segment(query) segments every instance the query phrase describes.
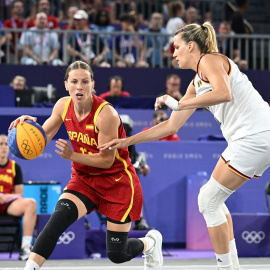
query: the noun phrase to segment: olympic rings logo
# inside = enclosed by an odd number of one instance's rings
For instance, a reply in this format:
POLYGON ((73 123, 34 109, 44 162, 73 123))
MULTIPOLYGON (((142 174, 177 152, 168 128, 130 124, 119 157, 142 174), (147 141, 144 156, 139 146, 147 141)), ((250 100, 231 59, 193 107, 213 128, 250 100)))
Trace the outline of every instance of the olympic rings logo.
POLYGON ((24 151, 23 152, 28 155, 30 155, 34 152, 30 149, 32 148, 27 144, 29 144, 28 140, 25 139, 25 141, 24 139, 21 146, 23 150, 24 148, 24 151))
POLYGON ((75 233, 70 231, 66 233, 65 232, 63 233, 62 234, 59 238, 57 244, 64 244, 66 245, 71 244, 69 243, 75 239, 75 233))
POLYGON ((259 244, 265 237, 265 233, 263 231, 259 231, 259 232, 254 231, 248 232, 250 231, 244 231, 242 234, 242 239, 246 241, 249 244, 256 243, 254 244, 259 244))

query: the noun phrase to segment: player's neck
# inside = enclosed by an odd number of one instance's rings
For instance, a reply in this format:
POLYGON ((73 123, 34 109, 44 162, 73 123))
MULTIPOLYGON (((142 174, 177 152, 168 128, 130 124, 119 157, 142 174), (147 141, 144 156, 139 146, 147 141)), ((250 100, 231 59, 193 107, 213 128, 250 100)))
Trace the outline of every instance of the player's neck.
POLYGON ((7 157, 3 157, 3 159, 1 156, 0 161, 0 165, 3 166, 7 164, 8 160, 8 158, 7 157))

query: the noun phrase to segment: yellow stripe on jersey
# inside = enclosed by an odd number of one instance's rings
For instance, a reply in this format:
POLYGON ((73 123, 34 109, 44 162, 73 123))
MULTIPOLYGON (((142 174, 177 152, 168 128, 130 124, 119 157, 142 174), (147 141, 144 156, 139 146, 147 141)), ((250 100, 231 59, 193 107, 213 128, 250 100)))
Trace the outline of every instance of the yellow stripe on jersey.
POLYGON ((64 121, 68 108, 71 101, 71 97, 70 96, 67 100, 67 102, 66 102, 64 110, 62 116, 62 120, 64 121))
POLYGON ((13 159, 12 162, 12 173, 14 178, 16 175, 15 165, 15 161, 13 159))
POLYGON ((97 118, 102 108, 107 104, 109 103, 107 102, 103 102, 103 103, 99 105, 98 109, 96 111, 94 117, 94 121, 93 119, 94 123, 95 131, 97 134, 99 132, 97 128, 96 129, 96 124, 97 118))
POLYGON ((86 125, 85 129, 86 128, 88 130, 94 129, 94 126, 92 125, 86 125))
POLYGON ((124 215, 121 220, 121 222, 124 222, 126 219, 132 208, 134 199, 134 192, 133 179, 131 174, 128 170, 127 166, 127 162, 122 158, 120 156, 118 150, 116 150, 116 159, 117 159, 123 163, 125 172, 126 172, 130 179, 131 188, 132 192, 131 199, 129 207, 124 215))

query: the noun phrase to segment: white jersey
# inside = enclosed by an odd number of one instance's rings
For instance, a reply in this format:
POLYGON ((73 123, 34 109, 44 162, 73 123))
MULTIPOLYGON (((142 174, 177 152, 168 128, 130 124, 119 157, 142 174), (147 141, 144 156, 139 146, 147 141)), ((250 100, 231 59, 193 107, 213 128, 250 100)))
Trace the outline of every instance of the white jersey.
MULTIPOLYGON (((232 60, 228 58, 230 68, 228 73, 230 82, 232 101, 210 106, 207 108, 214 116, 216 120, 220 123, 223 135, 227 142, 233 141, 243 137, 264 131, 270 130, 270 108, 267 102, 265 102, 249 80, 247 76, 241 72, 236 64, 232 60)), ((194 83, 196 92, 196 96, 200 96, 208 92, 213 90, 210 83, 201 79, 201 72, 199 69, 194 79, 194 83)))

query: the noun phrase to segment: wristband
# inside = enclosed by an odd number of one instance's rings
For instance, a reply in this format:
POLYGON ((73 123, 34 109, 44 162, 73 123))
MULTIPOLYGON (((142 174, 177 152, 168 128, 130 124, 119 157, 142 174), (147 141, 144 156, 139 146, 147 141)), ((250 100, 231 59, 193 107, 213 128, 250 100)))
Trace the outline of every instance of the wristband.
POLYGON ((167 98, 165 102, 165 106, 166 105, 174 111, 179 111, 178 103, 179 102, 170 96, 167 96, 167 98))

